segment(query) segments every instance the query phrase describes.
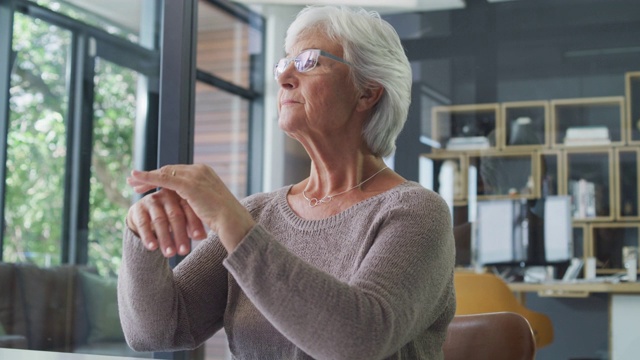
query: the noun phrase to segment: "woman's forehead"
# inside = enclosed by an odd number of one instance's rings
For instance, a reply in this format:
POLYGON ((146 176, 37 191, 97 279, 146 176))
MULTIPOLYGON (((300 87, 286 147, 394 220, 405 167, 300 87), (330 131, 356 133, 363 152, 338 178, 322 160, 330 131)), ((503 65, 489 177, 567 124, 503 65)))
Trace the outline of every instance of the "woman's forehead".
POLYGON ((342 46, 336 41, 330 38, 321 32, 305 32, 296 38, 294 42, 292 43, 290 48, 286 49, 288 56, 294 56, 307 49, 321 49, 337 56, 342 56, 342 46))

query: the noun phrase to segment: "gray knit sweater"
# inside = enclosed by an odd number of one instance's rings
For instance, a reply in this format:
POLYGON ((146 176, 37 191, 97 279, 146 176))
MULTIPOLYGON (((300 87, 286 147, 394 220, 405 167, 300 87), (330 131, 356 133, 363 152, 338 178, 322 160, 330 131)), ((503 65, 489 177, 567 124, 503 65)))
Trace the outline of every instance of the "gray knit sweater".
POLYGON ((290 187, 248 197, 242 201, 258 223, 231 254, 227 254, 215 235, 211 235, 172 271, 159 251, 151 252, 127 229, 124 238, 123 260, 118 283, 118 297, 121 320, 128 344, 138 351, 188 349, 196 347, 224 326, 234 359, 442 359, 442 349, 447 327, 455 312, 455 298, 453 285, 454 243, 448 207, 438 195, 413 182, 406 182, 386 192, 365 200, 334 216, 320 220, 306 220, 299 217, 289 207, 286 197, 290 187))

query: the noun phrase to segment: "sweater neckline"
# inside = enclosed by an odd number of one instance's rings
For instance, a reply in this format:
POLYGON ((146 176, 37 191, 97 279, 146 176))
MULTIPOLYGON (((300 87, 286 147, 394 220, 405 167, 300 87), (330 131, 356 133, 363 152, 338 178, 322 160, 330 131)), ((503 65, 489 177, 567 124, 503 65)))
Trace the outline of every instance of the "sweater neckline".
POLYGON ((411 181, 406 180, 401 183, 381 193, 361 201, 353 205, 341 212, 326 218, 314 220, 302 218, 295 213, 290 206, 287 200, 287 196, 294 184, 284 187, 277 195, 277 203, 282 215, 289 224, 300 229, 316 230, 331 226, 341 222, 346 218, 350 218, 352 213, 357 211, 373 202, 379 202, 391 195, 390 194, 413 184, 411 181))

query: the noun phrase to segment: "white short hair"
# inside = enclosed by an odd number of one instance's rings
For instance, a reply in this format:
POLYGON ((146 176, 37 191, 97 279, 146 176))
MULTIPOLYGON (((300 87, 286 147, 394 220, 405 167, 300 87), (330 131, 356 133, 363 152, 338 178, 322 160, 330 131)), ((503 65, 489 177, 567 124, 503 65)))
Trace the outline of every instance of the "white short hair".
POLYGON ((308 6, 301 11, 287 30, 284 49, 289 52, 299 38, 311 31, 320 31, 343 47, 343 58, 351 64, 351 72, 355 86, 361 91, 371 87, 382 86, 384 91, 370 119, 363 130, 363 136, 370 150, 377 156, 386 157, 394 152, 396 139, 405 123, 411 99, 411 90, 412 80, 411 67, 396 30, 376 12, 369 12, 363 9, 352 9, 347 7, 323 6, 308 6))

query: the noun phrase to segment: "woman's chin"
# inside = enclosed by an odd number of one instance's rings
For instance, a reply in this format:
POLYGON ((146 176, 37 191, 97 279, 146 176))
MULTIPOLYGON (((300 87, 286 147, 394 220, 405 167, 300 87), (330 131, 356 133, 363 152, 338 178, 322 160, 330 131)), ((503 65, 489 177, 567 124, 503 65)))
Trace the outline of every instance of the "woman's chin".
POLYGON ((278 120, 278 125, 281 130, 288 134, 296 131, 300 127, 297 121, 294 121, 293 119, 285 117, 280 116, 278 120))

